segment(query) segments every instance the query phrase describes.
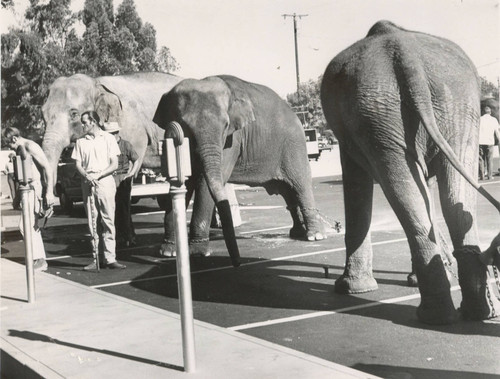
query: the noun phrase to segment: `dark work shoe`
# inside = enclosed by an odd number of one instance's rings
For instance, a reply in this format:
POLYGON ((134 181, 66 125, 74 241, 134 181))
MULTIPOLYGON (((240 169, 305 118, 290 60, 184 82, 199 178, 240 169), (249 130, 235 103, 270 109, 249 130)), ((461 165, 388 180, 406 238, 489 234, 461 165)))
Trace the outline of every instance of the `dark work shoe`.
POLYGON ((126 266, 115 261, 116 262, 111 263, 106 266, 109 269, 125 269, 126 267, 126 266))

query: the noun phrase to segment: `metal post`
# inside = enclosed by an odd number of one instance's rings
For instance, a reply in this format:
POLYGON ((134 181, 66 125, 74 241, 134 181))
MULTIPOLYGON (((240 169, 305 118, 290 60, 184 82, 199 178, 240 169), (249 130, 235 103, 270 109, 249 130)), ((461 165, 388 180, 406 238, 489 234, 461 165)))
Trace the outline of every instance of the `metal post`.
POLYGON ((295 13, 293 18, 294 28, 294 33, 295 51, 296 71, 297 93, 298 92, 299 92, 300 87, 300 83, 299 64, 298 48, 297 33, 297 26, 296 17, 295 13))
POLYGON ((171 186, 172 202, 175 224, 175 234, 177 250, 177 268, 178 286, 180 305, 181 326, 182 332, 184 368, 185 372, 190 373, 196 371, 195 358, 194 325, 193 319, 192 296, 191 288, 189 252, 187 228, 185 197, 186 191, 185 185, 181 184, 181 186, 171 186))
POLYGON ((164 157, 167 169, 167 177, 171 185, 170 189, 175 226, 176 252, 177 273, 183 347, 184 371, 188 373, 196 371, 195 358, 194 326, 192 302, 191 279, 187 226, 185 197, 187 191, 184 184, 187 177, 191 175, 191 171, 189 153, 189 142, 184 140, 184 134, 182 128, 178 122, 170 122, 166 129, 166 135, 167 139, 165 143, 164 157), (169 143, 173 141, 173 145, 169 143))
POLYGON ((32 229, 34 224, 33 217, 33 211, 31 208, 31 203, 29 197, 34 195, 32 193, 33 190, 29 184, 20 186, 22 210, 25 250, 26 269, 27 283, 28 303, 34 303, 36 299, 35 292, 34 272, 32 234, 32 229))

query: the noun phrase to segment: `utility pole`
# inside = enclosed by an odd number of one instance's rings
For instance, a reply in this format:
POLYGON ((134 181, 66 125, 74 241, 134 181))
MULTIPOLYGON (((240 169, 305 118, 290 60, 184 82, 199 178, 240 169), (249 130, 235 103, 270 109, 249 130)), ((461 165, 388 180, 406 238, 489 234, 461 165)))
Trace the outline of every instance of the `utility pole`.
POLYGON ((294 30, 295 52, 296 70, 297 92, 299 92, 300 81, 299 68, 298 50, 297 33, 297 18, 301 19, 300 18, 308 16, 307 14, 297 15, 295 12, 293 15, 289 14, 283 14, 284 20, 288 17, 292 17, 293 19, 294 30))

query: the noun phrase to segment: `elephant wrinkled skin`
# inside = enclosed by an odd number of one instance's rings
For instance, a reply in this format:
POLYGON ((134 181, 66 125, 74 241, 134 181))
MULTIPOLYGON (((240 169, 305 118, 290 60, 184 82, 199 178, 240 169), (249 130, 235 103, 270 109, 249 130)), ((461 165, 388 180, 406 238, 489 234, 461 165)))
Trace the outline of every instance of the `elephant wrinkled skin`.
MULTIPOLYGON (((311 174, 307 156, 304 131, 297 117, 287 104, 273 91, 264 86, 243 81, 235 77, 223 75, 210 77, 200 80, 186 79, 163 96, 153 120, 164 129, 170 121, 176 121, 181 125, 191 144, 193 177, 186 183, 189 195, 195 190, 194 208, 190 226, 190 253, 207 254, 210 222, 215 200, 216 204, 228 200, 223 187, 226 182, 264 187, 268 193, 282 195, 292 216, 293 226, 290 232, 291 237, 303 238, 313 241, 325 238, 324 227, 316 210, 312 190, 311 174)), ((162 254, 169 255, 174 252, 171 208, 167 208, 166 217, 166 242, 162 248, 162 254)))
POLYGON ((136 73, 128 75, 111 76, 94 78, 81 74, 56 79, 49 88, 49 95, 42 108, 44 118, 46 126, 42 147, 53 169, 54 175, 57 175, 57 166, 62 150, 73 141, 82 136, 83 132, 80 120, 80 116, 84 111, 95 110, 103 121, 117 121, 122 129, 120 133, 124 139, 129 140, 138 154, 143 167, 155 168, 160 166, 158 143, 163 137, 164 132, 151 121, 159 101, 165 90, 171 88, 182 79, 172 75, 160 73, 136 73))
POLYGON ((321 89, 322 106, 328 123, 339 141, 343 175, 346 227, 346 265, 344 273, 336 282, 335 290, 342 293, 359 293, 377 289, 377 284, 372 273, 372 252, 370 230, 374 179, 379 183, 402 225, 408 240, 422 298, 416 314, 422 322, 434 324, 451 323, 458 317, 450 295, 450 286, 441 254, 442 249, 427 180, 433 177, 437 179, 443 215, 449 230, 458 267, 463 299, 461 309, 463 316, 470 319, 485 319, 494 316, 496 303, 490 306, 487 297, 486 265, 480 263, 476 219, 476 189, 465 181, 475 183, 478 164, 478 128, 480 113, 480 95, 479 80, 474 65, 457 45, 447 40, 429 35, 405 30, 387 21, 380 21, 373 26, 366 37, 340 53, 330 62, 324 74, 321 89))

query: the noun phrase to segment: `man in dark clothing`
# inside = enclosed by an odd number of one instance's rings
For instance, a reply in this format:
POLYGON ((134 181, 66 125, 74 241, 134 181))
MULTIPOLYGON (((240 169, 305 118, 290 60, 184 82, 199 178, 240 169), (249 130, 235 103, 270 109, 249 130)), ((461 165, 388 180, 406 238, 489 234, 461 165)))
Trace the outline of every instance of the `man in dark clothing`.
POLYGON ((117 241, 119 245, 127 247, 136 245, 134 228, 131 215, 131 197, 132 181, 134 177, 139 169, 139 158, 132 145, 127 141, 120 137, 119 132, 121 129, 117 122, 109 122, 104 124, 104 131, 114 135, 118 144, 121 153, 118 159, 118 168, 114 174, 115 181, 117 188, 115 199, 116 206, 115 211, 115 222, 117 241))

